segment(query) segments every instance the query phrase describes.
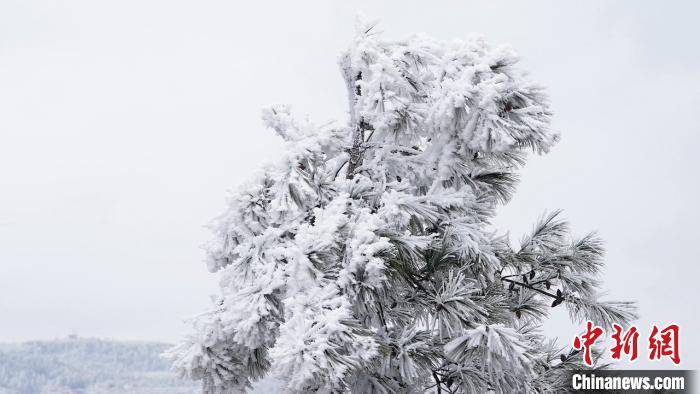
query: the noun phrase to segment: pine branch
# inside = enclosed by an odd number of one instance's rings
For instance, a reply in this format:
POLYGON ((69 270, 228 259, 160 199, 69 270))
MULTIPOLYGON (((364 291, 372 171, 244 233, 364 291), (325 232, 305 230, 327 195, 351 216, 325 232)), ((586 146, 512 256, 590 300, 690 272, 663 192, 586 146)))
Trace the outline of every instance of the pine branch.
POLYGON ((441 394, 442 393, 441 386, 441 381, 435 371, 432 371, 432 374, 434 379, 436 383, 437 394, 441 394))
POLYGON ((543 295, 556 299, 562 298, 558 296, 549 292, 539 289, 528 284, 527 284, 506 278, 501 278, 502 281, 508 282, 537 292, 543 295))

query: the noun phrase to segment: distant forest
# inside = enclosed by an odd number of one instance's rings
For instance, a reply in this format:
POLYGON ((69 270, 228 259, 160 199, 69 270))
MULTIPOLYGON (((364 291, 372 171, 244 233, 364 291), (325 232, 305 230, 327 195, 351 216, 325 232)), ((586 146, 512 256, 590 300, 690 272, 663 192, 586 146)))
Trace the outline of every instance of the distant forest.
POLYGON ((96 339, 70 338, 50 341, 36 341, 19 344, 0 344, 0 394, 11 394, 63 393, 67 394, 100 393, 163 393, 182 394, 199 392, 199 382, 178 379, 169 369, 169 364, 158 355, 170 345, 161 343, 137 342, 124 342, 96 339))

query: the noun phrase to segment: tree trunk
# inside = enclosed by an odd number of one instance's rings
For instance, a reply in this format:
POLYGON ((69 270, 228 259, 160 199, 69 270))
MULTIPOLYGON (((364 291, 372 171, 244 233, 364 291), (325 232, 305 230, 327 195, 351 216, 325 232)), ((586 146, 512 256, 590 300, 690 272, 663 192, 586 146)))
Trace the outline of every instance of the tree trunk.
POLYGON ((352 179, 356 170, 363 164, 363 159, 365 136, 365 131, 372 128, 363 120, 361 119, 354 132, 352 146, 349 151, 350 156, 346 176, 347 179, 352 179))
MULTIPOLYGON (((352 179, 357 169, 362 165, 363 161, 365 135, 365 131, 373 129, 371 125, 366 122, 362 117, 360 117, 355 128, 353 135, 352 147, 349 150, 350 157, 348 162, 348 166, 346 174, 346 179, 352 179)), ((361 90, 360 86, 356 86, 354 90, 349 90, 354 92, 355 97, 351 97, 351 103, 357 103, 357 96, 361 96, 361 90)), ((358 72, 354 81, 359 81, 362 77, 362 73, 358 72)), ((356 119, 354 115, 352 119, 356 119)), ((353 112, 356 109, 352 108, 353 112)))

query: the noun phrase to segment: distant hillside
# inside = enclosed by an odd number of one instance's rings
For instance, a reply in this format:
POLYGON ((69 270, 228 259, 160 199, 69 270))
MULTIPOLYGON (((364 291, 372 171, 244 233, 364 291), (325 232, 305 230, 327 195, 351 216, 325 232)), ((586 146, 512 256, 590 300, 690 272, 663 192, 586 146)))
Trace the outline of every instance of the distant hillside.
POLYGON ((21 344, 10 344, 0 345, 0 394, 35 394, 39 393, 92 394, 114 394, 119 393, 156 394, 163 393, 174 394, 197 393, 199 385, 195 382, 180 380, 169 370, 169 365, 158 356, 169 345, 160 343, 134 342, 123 342, 95 339, 65 339, 61 340, 28 342, 21 344))

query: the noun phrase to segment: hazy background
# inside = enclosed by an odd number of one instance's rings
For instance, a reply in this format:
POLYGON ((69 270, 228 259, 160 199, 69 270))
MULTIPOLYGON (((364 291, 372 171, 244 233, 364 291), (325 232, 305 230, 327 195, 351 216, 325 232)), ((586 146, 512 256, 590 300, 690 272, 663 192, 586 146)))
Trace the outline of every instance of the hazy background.
MULTIPOLYGON (((387 38, 399 38, 416 31, 444 39, 464 37, 470 32, 481 32, 493 43, 509 43, 522 54, 522 66, 550 89, 556 125, 564 139, 548 156, 534 159, 526 166, 519 192, 498 218, 497 225, 519 239, 543 211, 562 207, 580 234, 597 228, 609 245, 605 282, 611 297, 639 301, 640 358, 647 358, 647 337, 653 324, 680 323, 683 367, 700 368, 698 298, 699 145, 700 63, 697 20, 700 8, 692 2, 464 2, 314 2, 260 2, 236 5, 231 1, 48 1, 4 0, 0 4, 0 342, 61 337, 71 335, 173 341, 187 330, 181 318, 203 311, 216 287, 216 276, 207 274, 199 247, 209 236, 201 226, 224 209, 225 190, 238 184, 256 167, 279 154, 280 144, 259 122, 260 107, 282 102, 318 121, 345 120, 345 89, 335 61, 352 36, 355 11, 380 19, 387 38)), ((579 326, 567 324, 561 309, 546 329, 568 345, 579 326)))

